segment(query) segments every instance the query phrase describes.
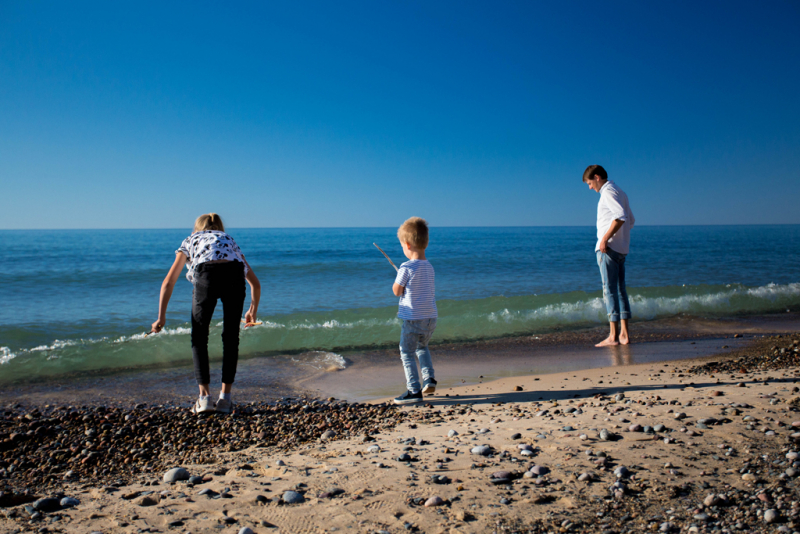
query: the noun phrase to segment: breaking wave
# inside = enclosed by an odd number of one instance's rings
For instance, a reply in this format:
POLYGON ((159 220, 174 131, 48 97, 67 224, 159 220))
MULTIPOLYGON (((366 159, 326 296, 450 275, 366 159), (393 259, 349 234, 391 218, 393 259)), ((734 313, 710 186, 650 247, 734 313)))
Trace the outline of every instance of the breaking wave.
MULTIPOLYGON (((393 346, 398 342, 401 322, 396 316, 396 307, 388 307, 288 314, 262 318, 262 324, 241 330, 240 352, 244 358, 293 353, 298 360, 322 369, 345 367, 346 363, 338 351, 393 346)), ((126 333, 94 339, 82 339, 79 334, 70 339, 59 339, 32 347, 0 346, 0 383, 56 377, 70 372, 111 371, 125 368, 183 364, 191 361, 189 324, 167 327, 160 334, 126 333)), ((572 292, 555 294, 438 301, 439 319, 433 342, 461 341, 527 334, 545 333, 555 329, 578 328, 605 323, 607 319, 601 293, 572 292)), ((777 312, 800 308, 800 283, 749 287, 738 285, 714 286, 678 286, 629 289, 634 320, 647 320, 683 314, 720 317, 777 312)), ((211 327, 210 350, 212 358, 221 356, 221 322, 211 327)))

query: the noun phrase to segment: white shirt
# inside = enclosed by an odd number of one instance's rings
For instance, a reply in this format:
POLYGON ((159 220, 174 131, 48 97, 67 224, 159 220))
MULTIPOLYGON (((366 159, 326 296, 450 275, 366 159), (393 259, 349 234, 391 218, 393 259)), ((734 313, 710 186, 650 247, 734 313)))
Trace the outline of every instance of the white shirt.
POLYGON ((594 251, 598 252, 600 242, 614 220, 621 220, 625 223, 608 241, 608 247, 620 254, 628 254, 630 242, 630 230, 634 226, 635 220, 629 204, 627 195, 612 181, 608 180, 600 189, 600 198, 597 211, 597 243, 594 251))
POLYGON ((226 233, 214 230, 206 230, 194 233, 184 240, 176 253, 183 253, 187 258, 187 279, 193 283, 195 270, 198 265, 205 262, 223 260, 243 262, 245 276, 249 270, 240 249, 232 237, 226 233))
POLYGON ((402 264, 398 270, 395 283, 404 287, 405 290, 399 301, 398 318, 406 320, 413 320, 437 318, 438 314, 435 299, 435 274, 432 266, 428 260, 411 260, 402 264))

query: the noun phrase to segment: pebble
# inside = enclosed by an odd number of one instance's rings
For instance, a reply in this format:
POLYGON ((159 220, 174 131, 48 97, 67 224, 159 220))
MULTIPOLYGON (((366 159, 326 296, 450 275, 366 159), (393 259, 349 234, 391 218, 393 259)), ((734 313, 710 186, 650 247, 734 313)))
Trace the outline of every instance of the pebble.
POLYGON ((629 431, 632 432, 641 432, 643 429, 644 428, 640 425, 638 424, 634 424, 629 427, 629 431))
POLYGON ((53 512, 61 509, 60 501, 55 498, 43 498, 38 500, 33 503, 33 507, 37 510, 44 512, 53 512))
POLYGON ((445 502, 441 497, 437 496, 433 496, 431 497, 425 501, 424 506, 427 507, 441 506, 445 502))
POLYGON ((326 430, 320 437, 321 440, 326 441, 324 440, 329 440, 336 437, 337 433, 333 430, 326 430))
POLYGON ((519 433, 515 433, 509 438, 512 440, 516 440, 521 439, 522 435, 519 433))
POLYGON ((139 506, 142 507, 147 507, 157 505, 159 501, 158 496, 152 495, 148 495, 141 497, 134 502, 139 506))
POLYGON ((284 492, 282 499, 284 503, 291 504, 299 504, 305 502, 305 497, 301 494, 295 491, 289 490, 284 492))
POLYGON ((618 466, 614 471, 614 475, 619 479, 623 479, 628 477, 630 475, 630 471, 624 466, 618 466))
POLYGON ((450 429, 447 435, 447 436, 451 438, 459 435, 459 434, 456 430, 450 429))
POLYGON ((660 433, 660 432, 664 432, 666 430, 666 426, 662 424, 658 424, 653 427, 653 429, 654 431, 660 433))
POLYGON ((275 462, 275 465, 278 467, 282 467, 286 466, 286 464, 283 460, 279 459, 275 462))
POLYGON ((543 466, 535 465, 528 470, 535 475, 539 476, 546 475, 550 471, 548 467, 543 466))
POLYGON ((610 441, 612 438, 613 434, 606 429, 602 429, 599 434, 599 438, 603 441, 610 441))
POLYGON ((255 533, 251 528, 247 527, 244 527, 239 530, 238 534, 255 534, 255 533))
POLYGON ((63 508, 70 508, 76 506, 80 504, 80 502, 78 499, 71 497, 63 497, 60 502, 60 506, 63 508))
POLYGON ((591 473, 585 472, 580 475, 579 474, 578 480, 582 482, 586 482, 594 480, 593 479, 593 477, 591 473))
POLYGON ((485 445, 481 445, 475 447, 471 449, 471 453, 473 454, 485 456, 492 454, 493 450, 491 446, 485 445))
POLYGON ((779 515, 777 511, 773 509, 768 509, 764 514, 763 519, 764 517, 764 522, 768 524, 774 523, 778 520, 779 516, 779 515))
POLYGON ((741 476, 742 480, 745 481, 752 482, 757 480, 756 476, 750 473, 747 473, 741 476))
POLYGON ((163 482, 171 484, 183 480, 189 480, 190 476, 189 472, 184 468, 180 467, 176 467, 169 470, 163 476, 163 482))
POLYGON ((368 447, 367 452, 370 453, 377 453, 381 451, 381 448, 378 444, 368 447))

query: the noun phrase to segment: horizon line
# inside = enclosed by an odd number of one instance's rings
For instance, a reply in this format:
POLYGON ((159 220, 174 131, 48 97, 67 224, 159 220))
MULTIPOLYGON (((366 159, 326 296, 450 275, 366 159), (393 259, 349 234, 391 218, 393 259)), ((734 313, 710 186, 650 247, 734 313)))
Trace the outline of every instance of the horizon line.
MULTIPOLYGON (((178 226, 174 227, 114 227, 102 228, 98 227, 70 228, 0 228, 0 232, 39 231, 144 231, 171 230, 180 230, 189 227, 178 226)), ((231 226, 230 229, 241 230, 256 230, 260 229, 279 230, 297 230, 301 229, 310 230, 362 229, 396 229, 396 226, 332 226, 328 227, 316 226, 231 226)), ((639 224, 635 227, 700 227, 723 226, 800 226, 800 223, 704 223, 702 224, 639 224)), ((596 225, 487 225, 483 226, 467 225, 445 225, 439 226, 429 225, 433 228, 564 228, 594 228, 596 225)))

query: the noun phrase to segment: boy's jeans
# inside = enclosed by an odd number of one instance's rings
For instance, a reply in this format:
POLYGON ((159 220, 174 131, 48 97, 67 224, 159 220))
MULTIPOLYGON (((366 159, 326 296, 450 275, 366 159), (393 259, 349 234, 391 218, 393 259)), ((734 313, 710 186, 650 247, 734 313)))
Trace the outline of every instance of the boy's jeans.
POLYGON ((631 310, 625 284, 625 260, 626 256, 607 248, 607 253, 596 251, 597 259, 602 279, 604 299, 607 311, 609 322, 617 322, 621 319, 631 319, 631 310))
POLYGON ((421 391, 417 366, 414 356, 415 353, 421 368, 423 380, 426 383, 435 377, 430 353, 428 345, 436 326, 437 318, 432 319, 410 320, 404 320, 402 328, 400 346, 401 359, 403 364, 407 383, 407 389, 413 393, 421 391))

